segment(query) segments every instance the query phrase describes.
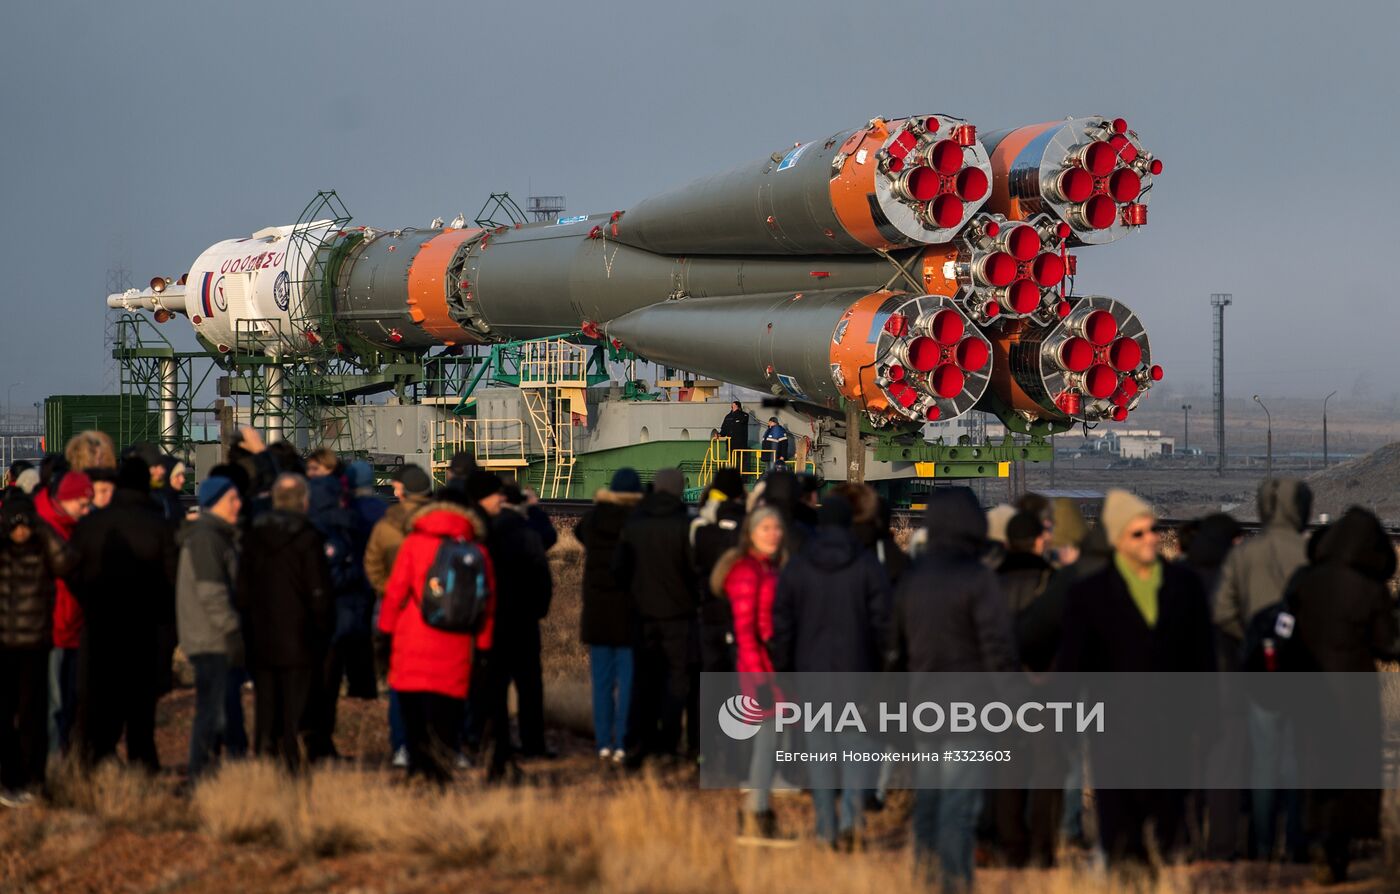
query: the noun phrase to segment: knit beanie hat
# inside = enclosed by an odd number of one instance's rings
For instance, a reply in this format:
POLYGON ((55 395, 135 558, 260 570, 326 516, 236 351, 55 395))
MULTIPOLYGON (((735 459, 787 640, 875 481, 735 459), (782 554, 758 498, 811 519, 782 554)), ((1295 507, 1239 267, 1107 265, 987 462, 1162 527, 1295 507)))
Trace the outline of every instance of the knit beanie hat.
POLYGON ((33 528, 36 524, 37 515, 34 504, 26 495, 15 495, 7 498, 0 508, 0 536, 8 536, 12 529, 21 525, 33 528))
POLYGON ((1007 544, 1007 527, 1011 519, 1016 513, 1015 507, 1007 504, 1000 504, 987 511, 987 539, 1005 545, 1007 544))
POLYGON ((1079 546, 1088 534, 1088 528, 1082 514, 1073 500, 1064 497, 1054 499, 1052 503, 1053 524, 1054 528, 1051 543, 1053 547, 1079 546))
POLYGON ((1127 526, 1134 519, 1145 516, 1152 518, 1155 514, 1153 508, 1147 503, 1128 491, 1117 489, 1111 489, 1106 492, 1100 517, 1109 544, 1113 545, 1118 542, 1127 526))
POLYGON ((91 499, 94 492, 92 482, 86 474, 80 471, 70 471, 64 475, 59 484, 56 495, 56 500, 60 502, 70 500, 91 499))
POLYGON ((684 475, 678 468, 664 468, 656 471, 653 480, 653 487, 656 492, 672 494, 677 497, 682 496, 684 489, 684 475))
POLYGON ((373 469, 367 461, 358 460, 347 465, 345 477, 347 487, 352 491, 359 491, 365 489, 374 489, 374 476, 373 469))
POLYGON ((468 476, 465 486, 465 493, 471 501, 476 502, 505 490, 504 486, 497 474, 484 470, 478 469, 468 476))
POLYGON ((417 465, 409 464, 402 467, 394 474, 393 479, 403 485, 407 494, 420 495, 428 494, 432 489, 432 481, 424 470, 417 465))
POLYGON ((625 467, 615 471, 611 479, 609 489, 614 493, 640 493, 642 489, 640 477, 634 468, 625 467))
POLYGON ((16 485, 24 494, 29 495, 40 485, 40 472, 34 468, 29 468, 21 472, 16 479, 16 485))
POLYGON ((231 479, 221 476, 212 476, 201 482, 197 491, 197 499, 200 509, 208 509, 217 504, 228 491, 235 489, 235 484, 231 479))

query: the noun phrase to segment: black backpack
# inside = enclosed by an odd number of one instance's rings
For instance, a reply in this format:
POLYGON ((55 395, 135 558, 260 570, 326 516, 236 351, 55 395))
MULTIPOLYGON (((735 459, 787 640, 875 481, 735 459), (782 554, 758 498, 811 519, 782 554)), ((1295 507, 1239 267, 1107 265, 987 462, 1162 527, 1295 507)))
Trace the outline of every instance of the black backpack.
POLYGON ((1283 599, 1258 611, 1250 618, 1241 647, 1241 670, 1251 672, 1268 672, 1297 669, 1296 645, 1293 641, 1296 623, 1285 594, 1283 599))
POLYGON ((423 621, 430 627, 447 632, 464 633, 479 632, 487 618, 490 593, 486 570, 487 562, 485 554, 478 544, 469 541, 443 538, 422 584, 420 608, 423 621))

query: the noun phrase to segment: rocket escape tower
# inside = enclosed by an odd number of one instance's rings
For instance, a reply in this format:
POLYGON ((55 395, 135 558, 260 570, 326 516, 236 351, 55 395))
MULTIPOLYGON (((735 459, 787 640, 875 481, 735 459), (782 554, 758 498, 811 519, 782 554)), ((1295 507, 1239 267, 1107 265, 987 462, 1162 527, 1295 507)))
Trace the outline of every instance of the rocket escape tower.
MULTIPOLYGON (((596 444, 585 392, 607 368, 590 365, 602 350, 771 396, 815 435, 843 439, 849 463, 818 453, 824 477, 864 476, 866 454, 918 480, 1005 474, 1007 464, 1050 458, 1047 437, 1081 424, 1125 421, 1162 375, 1140 316, 1118 298, 1075 290, 1081 251, 1121 239, 1144 227, 1162 165, 1125 119, 1088 115, 985 133, 967 119, 939 113, 876 119, 822 137, 777 147, 754 161, 610 212, 562 217, 563 197, 532 196, 528 212, 503 192, 492 195, 474 219, 395 229, 356 226, 335 192, 319 193, 293 223, 218 242, 195 259, 181 283, 108 296, 108 307, 187 317, 199 340, 227 375, 223 393, 239 405, 231 421, 249 421, 269 435, 355 453, 374 440, 367 395, 393 391, 389 407, 417 405, 449 419, 397 420, 394 427, 473 446, 496 463, 525 461, 545 497, 571 491, 583 452, 624 449, 668 465, 659 444, 702 440, 713 424, 673 412, 663 426, 611 431, 606 449, 596 444), (518 389, 521 426, 511 437, 482 424, 479 386, 487 374, 518 389), (1009 433, 996 445, 959 432, 946 443, 924 441, 926 427, 971 413, 995 414, 1009 433)), ((630 383, 610 399, 637 398, 630 383)))

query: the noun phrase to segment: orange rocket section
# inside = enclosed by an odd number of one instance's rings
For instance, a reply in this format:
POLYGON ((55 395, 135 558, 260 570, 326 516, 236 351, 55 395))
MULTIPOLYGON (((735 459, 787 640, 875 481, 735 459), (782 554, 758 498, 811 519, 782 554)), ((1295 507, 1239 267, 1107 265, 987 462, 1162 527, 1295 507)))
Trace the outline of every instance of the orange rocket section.
POLYGON ((871 126, 855 132, 841 148, 841 154, 847 156, 841 172, 829 182, 832 208, 841 224, 850 235, 862 243, 874 249, 888 249, 893 245, 879 230, 872 214, 870 197, 874 194, 876 169, 875 156, 890 134, 884 121, 876 121, 871 126), (865 162, 857 161, 860 152, 865 152, 865 162))
POLYGON ((947 265, 958 260, 959 248, 952 244, 941 244, 929 247, 922 253, 917 271, 927 293, 949 297, 957 295, 960 286, 955 277, 951 278, 946 275, 947 265))
POLYGON ((984 332, 992 340, 993 362, 990 389, 1012 410, 1029 412, 1038 418, 1045 415, 1046 409, 1027 394, 1013 375, 1010 358, 1012 347, 1019 343, 1029 325, 1023 320, 1006 321, 1001 330, 993 330, 984 332))
POLYGON ((878 342, 876 328, 878 312, 888 299, 902 293, 880 290, 863 297, 850 306, 842 316, 831 344, 830 361, 839 368, 842 378, 840 388, 842 394, 847 400, 863 401, 868 410, 879 414, 889 408, 889 403, 882 389, 876 383, 875 355, 878 342))
POLYGON ((449 346, 464 337, 462 327, 450 317, 447 301, 446 271, 452 259, 462 245, 478 236, 483 230, 471 228, 458 230, 448 230, 424 243, 414 259, 408 273, 407 298, 411 318, 433 337, 441 339, 449 346))
POLYGON ((1013 220, 1024 220, 1033 215, 1020 208, 1020 203, 1009 196, 1011 166, 1024 148, 1032 141, 1050 129, 1058 126, 1064 122, 1048 122, 1021 127, 1008 134, 997 146, 990 157, 993 173, 991 195, 984 210, 1002 214, 1013 220))

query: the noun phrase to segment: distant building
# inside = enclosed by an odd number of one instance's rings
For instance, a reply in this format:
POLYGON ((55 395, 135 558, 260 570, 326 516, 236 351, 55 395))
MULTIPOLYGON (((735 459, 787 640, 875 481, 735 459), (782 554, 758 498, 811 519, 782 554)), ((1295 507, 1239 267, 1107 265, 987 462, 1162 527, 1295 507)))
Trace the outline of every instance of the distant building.
POLYGON ((1124 459, 1154 459, 1173 455, 1175 447, 1175 439, 1164 435, 1158 430, 1145 430, 1107 431, 1104 435, 1105 450, 1124 459))
MULTIPOLYGON (((1164 436, 1160 430, 1137 429, 1117 430, 1105 427, 1082 434, 1076 431, 1062 433, 1055 438, 1058 452, 1073 452, 1110 454, 1125 459, 1152 459, 1175 455, 1175 438, 1164 436)), ((960 436, 975 435, 976 420, 970 415, 958 419, 927 424, 924 430, 925 440, 932 441, 942 438, 944 443, 956 443, 960 436)), ((994 421, 984 421, 986 439, 994 443, 999 442, 1007 433, 1004 426, 994 421)))

